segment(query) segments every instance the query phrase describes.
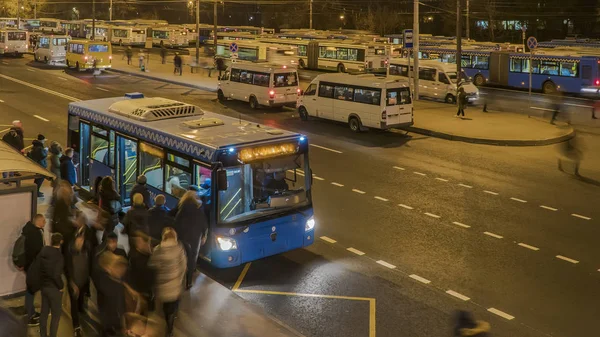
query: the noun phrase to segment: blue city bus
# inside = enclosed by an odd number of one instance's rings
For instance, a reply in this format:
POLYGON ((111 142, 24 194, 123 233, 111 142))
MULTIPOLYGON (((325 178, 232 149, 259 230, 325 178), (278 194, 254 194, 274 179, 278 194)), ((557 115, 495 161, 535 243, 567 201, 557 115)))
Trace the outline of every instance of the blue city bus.
MULTIPOLYGON (((473 82, 477 86, 481 86, 485 84, 489 78, 489 59, 491 52, 484 50, 463 50, 461 54, 461 66, 464 72, 473 82)), ((431 47, 425 47, 420 50, 420 59, 427 59, 438 60, 447 63, 456 63, 456 49, 431 47)))
POLYGON ((539 42, 538 44, 538 48, 546 48, 569 47, 595 48, 597 49, 600 48, 600 40, 580 39, 574 39, 576 40, 570 39, 552 39, 554 40, 539 42))
POLYGON ((164 98, 144 98, 143 94, 133 93, 120 97, 99 99, 69 103, 68 113, 68 142, 76 151, 74 159, 77 169, 79 188, 94 193, 92 183, 98 177, 113 176, 124 206, 130 206, 131 190, 138 175, 145 174, 151 195, 165 194, 169 208, 175 207, 180 197, 193 185, 197 186, 209 221, 208 243, 202 248, 201 256, 218 268, 231 267, 268 256, 311 245, 314 240, 315 223, 313 212, 311 192, 312 176, 309 163, 307 138, 302 135, 205 111, 195 106, 164 98))

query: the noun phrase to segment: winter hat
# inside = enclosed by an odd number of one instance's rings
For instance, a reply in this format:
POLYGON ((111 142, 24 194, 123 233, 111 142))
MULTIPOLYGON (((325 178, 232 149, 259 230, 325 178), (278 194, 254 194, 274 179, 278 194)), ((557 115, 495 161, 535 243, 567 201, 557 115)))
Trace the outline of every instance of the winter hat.
POLYGON ((44 135, 40 134, 38 134, 37 139, 39 141, 45 141, 46 139, 46 137, 44 135))
POLYGON ((139 175, 141 176, 138 176, 136 181, 137 181, 138 184, 142 184, 142 185, 147 183, 147 178, 143 175, 139 175))

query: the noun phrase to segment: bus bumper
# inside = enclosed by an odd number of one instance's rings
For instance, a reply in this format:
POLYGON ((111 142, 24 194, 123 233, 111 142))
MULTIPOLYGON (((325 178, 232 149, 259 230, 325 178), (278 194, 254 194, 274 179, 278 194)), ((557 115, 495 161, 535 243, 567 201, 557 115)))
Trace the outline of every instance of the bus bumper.
POLYGON ((380 122, 380 129, 387 130, 385 129, 397 128, 408 127, 413 125, 414 123, 412 120, 411 122, 403 123, 391 124, 387 124, 384 122, 380 122))
POLYGON ((292 101, 283 101, 269 100, 268 102, 268 106, 271 107, 281 107, 285 106, 295 108, 296 106, 296 100, 292 101))

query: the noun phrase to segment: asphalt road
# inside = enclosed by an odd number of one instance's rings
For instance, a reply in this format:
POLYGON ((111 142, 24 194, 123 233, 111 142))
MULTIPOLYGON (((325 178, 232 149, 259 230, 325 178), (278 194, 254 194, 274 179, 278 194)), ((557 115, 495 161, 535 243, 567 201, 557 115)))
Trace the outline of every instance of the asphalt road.
MULTIPOLYGON (((556 147, 507 148, 453 142, 416 135, 388 132, 351 133, 345 125, 315 120, 301 122, 292 110, 249 110, 244 104, 215 102, 215 94, 129 76, 107 74, 94 78, 88 73, 65 72, 33 64, 27 56, 22 59, 0 58, 0 126, 18 118, 23 121, 27 138, 42 132, 47 138, 65 142, 68 98, 85 99, 119 96, 126 92, 140 91, 149 96, 161 96, 186 101, 220 113, 266 123, 307 134, 311 143, 311 166, 315 175, 314 200, 319 240, 309 248, 254 262, 250 266, 218 271, 204 266, 208 273, 269 313, 307 336, 376 336, 398 336, 425 337, 450 335, 454 310, 461 308, 473 311, 477 317, 491 322, 493 336, 590 336, 597 333, 597 318, 600 313, 600 268, 598 187, 600 179, 600 137, 593 132, 583 134, 587 152, 581 168, 582 180, 556 170, 556 147)), ((499 101, 525 109, 530 99, 522 93, 486 90, 499 101)), ((566 102, 587 106, 591 102, 568 98, 566 102)), ((583 107, 572 106, 576 114, 588 114, 583 107)))

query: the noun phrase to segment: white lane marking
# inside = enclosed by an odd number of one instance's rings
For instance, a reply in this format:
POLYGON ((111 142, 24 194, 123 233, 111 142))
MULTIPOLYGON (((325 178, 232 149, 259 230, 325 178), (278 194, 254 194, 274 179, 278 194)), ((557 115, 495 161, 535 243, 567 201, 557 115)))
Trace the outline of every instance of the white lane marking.
POLYGON ((8 64, 10 63, 2 61, 2 64, 6 65, 10 65, 8 64))
POLYGON ((36 71, 28 68, 26 70, 31 72, 35 72, 36 71))
POLYGON ((557 255, 556 258, 569 262, 575 264, 579 263, 579 261, 577 260, 572 259, 561 255, 557 255))
POLYGON ((453 224, 454 224, 461 227, 466 228, 470 228, 471 226, 458 222, 453 222, 453 224))
POLYGON ((65 80, 68 80, 64 78, 59 76, 55 76, 59 79, 67 81, 65 80))
POLYGON ((322 146, 314 144, 308 144, 311 146, 325 150, 336 153, 340 154, 344 153, 343 152, 329 148, 322 146))
POLYGON ((418 175, 425 176, 427 175, 424 173, 419 172, 415 171, 413 173, 418 175))
POLYGON ((331 184, 335 186, 342 187, 344 187, 344 185, 336 182, 332 182, 331 184))
POLYGON ((586 220, 592 220, 590 219, 592 218, 581 215, 573 213, 573 214, 570 215, 572 216, 586 220))
POLYGON ((592 108, 591 106, 585 105, 576 104, 570 103, 565 103, 565 105, 577 107, 588 108, 592 108))
POLYGON ((555 111, 552 109, 537 107, 530 107, 530 109, 540 110, 545 111, 555 111))
POLYGON ((324 181, 325 179, 321 177, 317 176, 314 174, 313 173, 313 178, 321 181, 324 181))
POLYGON ((537 251, 540 249, 537 247, 533 246, 523 243, 518 243, 519 246, 532 250, 537 251))
POLYGON ((487 232, 484 232, 484 234, 498 239, 502 239, 503 237, 503 236, 493 233, 489 232, 485 231, 487 232))
POLYGON ((459 293, 452 290, 447 290, 446 293, 450 295, 460 299, 464 301, 466 301, 470 300, 470 298, 464 295, 459 293))
POLYGON ((431 283, 431 281, 415 274, 410 274, 409 277, 422 283, 427 284, 431 283))
POLYGON ((394 169, 401 170, 406 170, 404 168, 396 166, 393 166, 394 169))
POLYGON ((540 205, 540 207, 551 211, 557 211, 557 209, 555 208, 543 205, 540 205))
POLYGON ((437 177, 434 179, 444 182, 448 182, 448 180, 446 179, 441 178, 437 177))
POLYGON ((34 117, 46 122, 49 122, 49 120, 45 118, 38 115, 33 115, 34 117))
POLYGON ((347 250, 355 254, 360 256, 365 255, 365 253, 352 247, 348 248, 347 249, 347 250))
POLYGON ((441 216, 431 213, 427 212, 424 213, 424 214, 431 217, 436 218, 440 218, 441 216))
POLYGON ((387 199, 382 197, 377 196, 373 197, 378 200, 386 202, 390 200, 387 199))
POLYGON ((512 197, 510 199, 518 202, 525 203, 528 201, 512 197))
POLYGON ((511 315, 497 309, 493 308, 490 308, 486 310, 488 311, 495 314, 508 320, 513 320, 515 317, 511 315))
POLYGON ((0 100, 0 103, 4 103, 5 101, 4 100, 0 100))
POLYGON ((397 205, 406 209, 412 210, 413 208, 413 207, 403 204, 399 204, 397 205))
POLYGON ((364 194, 367 193, 361 190, 356 189, 352 189, 353 192, 361 194, 364 194))
POLYGON ((457 185, 467 188, 472 188, 472 186, 460 183, 457 185))
POLYGON ((64 98, 71 101, 78 102, 82 100, 60 93, 49 89, 47 89, 27 82, 14 78, 1 74, 0 73, 0 78, 2 78, 21 84, 41 91, 60 97, 64 98))
POLYGON ((395 269, 396 267, 396 266, 391 264, 387 262, 382 260, 379 260, 375 262, 390 269, 395 269))
POLYGON ((485 190, 482 192, 493 195, 498 195, 499 193, 487 190, 485 190))
POLYGON ((326 236, 321 236, 320 239, 329 243, 332 243, 333 244, 337 242, 337 241, 326 236))
POLYGON ((109 92, 109 90, 99 87, 96 87, 96 89, 107 92, 109 92))

